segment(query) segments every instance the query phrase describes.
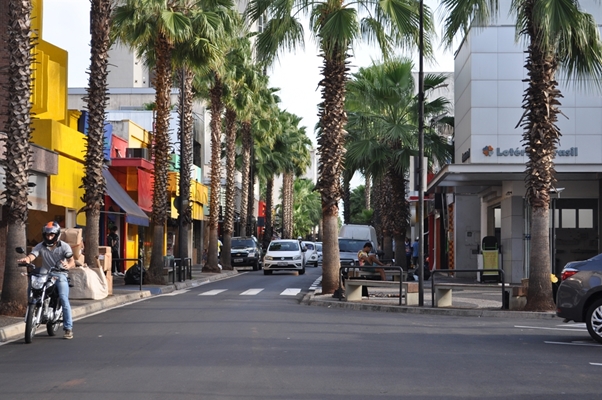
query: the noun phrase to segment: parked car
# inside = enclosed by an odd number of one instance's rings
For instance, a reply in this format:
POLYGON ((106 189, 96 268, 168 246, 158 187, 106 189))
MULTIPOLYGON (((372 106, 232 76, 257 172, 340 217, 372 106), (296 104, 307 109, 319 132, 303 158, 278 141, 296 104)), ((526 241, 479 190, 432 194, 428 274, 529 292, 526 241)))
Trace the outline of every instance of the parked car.
POLYGON ((323 242, 315 242, 316 244, 316 248, 318 255, 318 264, 322 264, 323 260, 322 243, 323 242))
POLYGON ((561 274, 561 283, 557 290, 556 301, 558 317, 564 318, 564 322, 572 321, 577 322, 585 322, 590 336, 595 340, 602 343, 602 253, 587 260, 570 262, 566 264, 561 274))
POLYGON ((243 237, 233 237, 231 240, 231 262, 233 267, 243 267, 248 266, 252 267, 253 271, 258 271, 262 261, 262 250, 256 238, 252 236, 247 236, 243 237))
POLYGON ((264 258, 263 271, 265 275, 270 275, 274 271, 297 271, 301 275, 305 273, 305 258, 304 253, 308 250, 303 246, 301 246, 301 242, 297 240, 282 239, 271 241, 268 247, 264 258))
POLYGON ((306 264, 307 265, 308 264, 313 265, 316 269, 318 266, 318 254, 316 244, 315 242, 305 241, 301 243, 304 245, 307 250, 305 254, 306 264))

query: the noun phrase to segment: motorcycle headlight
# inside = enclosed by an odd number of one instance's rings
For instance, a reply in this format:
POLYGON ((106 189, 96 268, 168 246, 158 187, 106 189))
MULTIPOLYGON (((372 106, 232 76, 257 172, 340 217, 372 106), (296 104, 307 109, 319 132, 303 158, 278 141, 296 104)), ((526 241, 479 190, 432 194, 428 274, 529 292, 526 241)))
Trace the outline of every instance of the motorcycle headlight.
POLYGON ((42 276, 32 276, 31 279, 31 287, 34 289, 42 289, 46 281, 46 277, 42 276))

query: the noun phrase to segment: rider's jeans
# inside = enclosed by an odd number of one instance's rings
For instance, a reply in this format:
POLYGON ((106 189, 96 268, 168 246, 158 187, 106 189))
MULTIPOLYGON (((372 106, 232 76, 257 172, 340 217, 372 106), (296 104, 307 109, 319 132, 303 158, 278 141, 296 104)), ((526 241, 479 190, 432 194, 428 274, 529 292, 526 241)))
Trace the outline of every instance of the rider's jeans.
POLYGON ((72 330, 72 316, 71 309, 69 301, 69 287, 67 278, 67 274, 63 273, 56 273, 51 275, 58 277, 58 279, 56 284, 58 289, 59 296, 63 309, 63 324, 65 330, 72 330))

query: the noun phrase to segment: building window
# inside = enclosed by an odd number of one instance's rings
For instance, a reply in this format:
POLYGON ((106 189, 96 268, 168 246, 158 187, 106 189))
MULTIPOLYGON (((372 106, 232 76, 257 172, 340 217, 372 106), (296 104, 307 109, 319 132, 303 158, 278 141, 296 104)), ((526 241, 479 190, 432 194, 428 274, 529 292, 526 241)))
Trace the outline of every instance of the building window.
POLYGON ((576 228, 577 226, 577 222, 576 218, 577 214, 577 210, 575 209, 563 209, 561 213, 561 222, 560 227, 565 228, 576 228))
POLYGON ((594 228, 593 215, 593 210, 591 209, 580 209, 578 215, 578 220, 579 228, 594 228))

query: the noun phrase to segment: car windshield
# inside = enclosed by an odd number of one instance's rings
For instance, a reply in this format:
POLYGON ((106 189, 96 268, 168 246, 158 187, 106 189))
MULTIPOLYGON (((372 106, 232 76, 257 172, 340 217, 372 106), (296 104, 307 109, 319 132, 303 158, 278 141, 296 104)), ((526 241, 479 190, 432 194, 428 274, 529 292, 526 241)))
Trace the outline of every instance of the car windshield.
POLYGON ((309 250, 314 250, 314 244, 312 243, 305 243, 305 247, 309 250))
POLYGON ((272 242, 269 247, 267 251, 295 251, 299 250, 299 244, 296 242, 272 242))
POLYGON ((358 252, 363 249, 363 247, 366 242, 364 240, 360 240, 340 238, 339 241, 339 251, 342 252, 358 252))
POLYGON ((237 249, 254 247, 254 243, 252 239, 232 239, 231 246, 232 249, 237 249))
POLYGON ((316 250, 318 251, 322 251, 322 244, 316 244, 316 250))

